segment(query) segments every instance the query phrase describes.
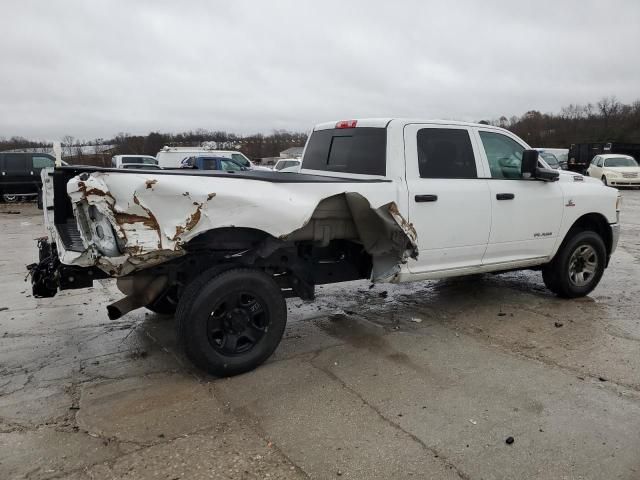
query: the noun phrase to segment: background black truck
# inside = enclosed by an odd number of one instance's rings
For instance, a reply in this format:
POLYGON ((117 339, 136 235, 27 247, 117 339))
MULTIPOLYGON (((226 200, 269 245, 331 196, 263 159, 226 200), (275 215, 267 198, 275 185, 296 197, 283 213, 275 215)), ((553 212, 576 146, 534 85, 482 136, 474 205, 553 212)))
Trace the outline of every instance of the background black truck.
POLYGON ((31 197, 35 198, 41 190, 42 184, 40 173, 42 168, 53 167, 56 159, 51 155, 44 153, 0 152, 0 199, 7 201, 13 201, 23 197, 31 197))

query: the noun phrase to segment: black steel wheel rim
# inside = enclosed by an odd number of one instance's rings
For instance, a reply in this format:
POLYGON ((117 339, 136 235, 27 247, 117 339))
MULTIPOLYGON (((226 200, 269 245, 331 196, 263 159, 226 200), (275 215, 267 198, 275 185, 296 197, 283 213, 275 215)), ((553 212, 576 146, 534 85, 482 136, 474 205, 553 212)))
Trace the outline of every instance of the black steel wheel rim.
POLYGON ((269 324, 269 318, 265 303, 260 297, 245 291, 239 291, 229 294, 216 303, 210 313, 207 323, 207 338, 213 349, 226 356, 242 355, 250 351, 257 345, 267 332, 269 324))

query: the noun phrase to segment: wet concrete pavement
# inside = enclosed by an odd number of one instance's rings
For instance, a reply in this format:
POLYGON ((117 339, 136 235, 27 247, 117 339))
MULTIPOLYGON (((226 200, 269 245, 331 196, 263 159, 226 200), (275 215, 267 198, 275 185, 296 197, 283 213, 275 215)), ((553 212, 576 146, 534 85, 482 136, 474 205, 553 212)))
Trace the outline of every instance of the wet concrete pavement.
POLYGON ((111 281, 100 281, 92 289, 64 292, 52 299, 32 299, 23 267, 36 259, 34 238, 44 234, 40 213, 33 205, 1 205, 0 310, 0 478, 62 478, 85 479, 138 478, 336 478, 379 479, 398 478, 468 479, 529 478, 640 478, 640 191, 624 191, 622 241, 599 287, 589 297, 570 301, 558 299, 545 290, 539 273, 523 272, 394 286, 356 282, 319 288, 316 302, 289 301, 289 322, 283 342, 269 363, 251 373, 228 379, 214 379, 192 368, 175 343, 173 318, 138 310, 116 321, 108 320, 104 306, 121 296, 111 281))

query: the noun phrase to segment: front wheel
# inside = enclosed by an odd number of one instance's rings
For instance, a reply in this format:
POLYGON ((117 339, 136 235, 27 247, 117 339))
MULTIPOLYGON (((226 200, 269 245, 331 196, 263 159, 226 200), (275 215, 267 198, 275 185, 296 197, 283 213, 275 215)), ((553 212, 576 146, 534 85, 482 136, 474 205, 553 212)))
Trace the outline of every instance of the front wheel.
POLYGON ((601 179, 601 180, 605 186, 608 186, 607 180, 606 176, 603 175, 601 179))
POLYGON ((176 313, 180 337, 188 357, 199 367, 216 376, 231 376, 252 370, 264 362, 276 349, 283 335, 286 324, 287 310, 283 295, 272 277, 257 269, 237 268, 220 273, 215 268, 202 274, 188 285, 180 299, 176 313))
POLYGON ((574 298, 587 295, 597 286, 603 274, 606 260, 606 250, 603 240, 595 231, 583 231, 576 234, 563 244, 552 261, 542 268, 544 282, 548 289, 562 297, 569 298, 574 298))

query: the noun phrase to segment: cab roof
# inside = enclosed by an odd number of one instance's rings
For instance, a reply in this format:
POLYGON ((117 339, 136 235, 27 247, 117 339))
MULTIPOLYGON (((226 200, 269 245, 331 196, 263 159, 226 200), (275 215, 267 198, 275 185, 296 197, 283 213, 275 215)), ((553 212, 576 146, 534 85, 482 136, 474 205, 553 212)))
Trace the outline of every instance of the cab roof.
POLYGON ((362 127, 387 128, 391 123, 403 125, 410 124, 431 124, 452 125, 489 128, 503 130, 499 127, 483 124, 451 120, 433 119, 405 118, 361 118, 357 119, 350 119, 325 122, 315 125, 313 131, 338 128, 355 128, 362 127), (339 127, 338 124, 342 124, 345 126, 339 127))

